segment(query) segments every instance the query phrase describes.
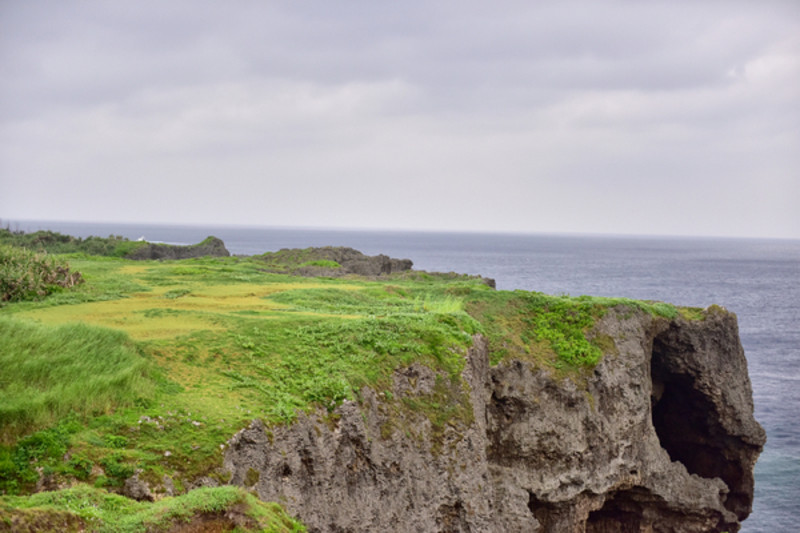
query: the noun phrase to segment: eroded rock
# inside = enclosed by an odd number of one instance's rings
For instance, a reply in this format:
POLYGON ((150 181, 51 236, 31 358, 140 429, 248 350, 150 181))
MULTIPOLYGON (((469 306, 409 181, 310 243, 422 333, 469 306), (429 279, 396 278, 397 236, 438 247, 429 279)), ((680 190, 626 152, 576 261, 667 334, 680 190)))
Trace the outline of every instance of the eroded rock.
POLYGON ((300 417, 293 425, 266 429, 258 420, 230 440, 224 459, 233 484, 252 486, 261 499, 280 502, 315 532, 376 531, 440 532, 445 531, 498 532, 737 531, 751 509, 753 494, 752 467, 765 442, 764 432, 753 418, 752 392, 734 315, 718 308, 707 311, 703 320, 662 319, 625 308, 610 310, 597 325, 595 333, 609 336, 614 345, 590 374, 573 379, 557 379, 548 371, 523 361, 509 360, 490 368, 486 342, 478 335, 467 355, 463 377, 470 415, 438 429, 425 416, 395 408, 401 397, 430 394, 437 375, 418 364, 396 372, 393 389, 394 403, 366 388, 362 391, 360 403, 346 402, 330 414, 323 411, 300 417))
POLYGON ((122 490, 122 494, 130 498, 140 501, 154 501, 154 498, 147 483, 140 479, 139 476, 141 472, 137 472, 132 476, 125 480, 122 490))

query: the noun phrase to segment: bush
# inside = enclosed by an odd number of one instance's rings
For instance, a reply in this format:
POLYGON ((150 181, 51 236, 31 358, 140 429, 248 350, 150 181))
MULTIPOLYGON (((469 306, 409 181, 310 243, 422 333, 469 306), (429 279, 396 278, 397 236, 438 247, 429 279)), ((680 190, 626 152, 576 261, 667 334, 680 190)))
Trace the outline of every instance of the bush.
POLYGON ((79 272, 71 272, 67 264, 50 257, 45 253, 37 253, 21 248, 5 245, 0 245, 0 302, 10 302, 40 299, 56 291, 81 283, 83 279, 79 272))
POLYGON ((117 252, 117 248, 127 243, 136 244, 144 244, 134 241, 132 242, 122 236, 110 235, 106 238, 94 236, 83 238, 66 235, 51 231, 38 231, 31 233, 27 233, 20 231, 12 231, 8 228, 0 228, 0 244, 12 245, 38 252, 47 252, 52 254, 73 253, 82 253, 92 255, 109 256, 122 254, 117 252))

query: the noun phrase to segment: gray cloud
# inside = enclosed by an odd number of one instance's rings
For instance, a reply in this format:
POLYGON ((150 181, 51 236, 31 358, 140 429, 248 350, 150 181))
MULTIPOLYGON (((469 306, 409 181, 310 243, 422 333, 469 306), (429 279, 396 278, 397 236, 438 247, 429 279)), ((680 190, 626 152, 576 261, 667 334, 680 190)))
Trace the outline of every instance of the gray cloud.
POLYGON ((501 2, 475 6, 452 2, 382 4, 371 2, 5 2, 0 8, 0 214, 5 218, 40 218, 524 231, 591 231, 800 237, 800 104, 800 10, 796 2, 592 2, 587 0, 555 3, 501 2))

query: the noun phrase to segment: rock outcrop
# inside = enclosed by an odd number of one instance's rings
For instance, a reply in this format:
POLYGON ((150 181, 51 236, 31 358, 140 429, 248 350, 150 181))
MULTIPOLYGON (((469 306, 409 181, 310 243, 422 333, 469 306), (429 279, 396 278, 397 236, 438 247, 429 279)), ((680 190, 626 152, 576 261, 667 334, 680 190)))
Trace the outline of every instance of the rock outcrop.
POLYGON ((752 508, 753 468, 766 436, 753 417, 752 393, 735 315, 713 306, 699 320, 655 318, 641 311, 620 307, 611 309, 596 325, 594 334, 611 337, 614 345, 589 374, 558 379, 553 372, 520 360, 506 360, 491 368, 486 340, 477 335, 467 355, 461 384, 450 384, 451 398, 464 403, 463 413, 442 426, 418 411, 396 408, 407 400, 431 397, 448 379, 417 363, 395 373, 393 390, 381 393, 364 388, 358 402, 345 402, 332 413, 322 411, 302 416, 292 425, 266 429, 258 420, 231 439, 224 455, 231 482, 252 489, 265 501, 278 501, 307 524, 311 532, 401 531, 416 532, 577 532, 662 531, 666 532, 737 531, 752 508))
POLYGON ((208 256, 217 257, 225 257, 230 256, 230 252, 226 248, 222 239, 210 236, 201 242, 193 245, 172 245, 160 243, 147 243, 135 248, 125 255, 125 258, 137 260, 169 260, 195 258, 208 256))
POLYGON ((374 256, 368 256, 357 250, 347 247, 326 246, 301 249, 282 249, 276 252, 269 252, 260 256, 272 271, 304 276, 320 276, 339 277, 349 274, 371 277, 412 270, 413 262, 409 259, 397 259, 381 254, 374 256))
POLYGON ((351 275, 375 279, 380 279, 389 275, 405 276, 409 278, 433 277, 441 279, 478 279, 488 286, 495 288, 495 280, 480 276, 463 274, 419 271, 413 269, 413 262, 409 259, 393 258, 383 254, 371 256, 349 247, 326 246, 301 249, 285 248, 275 252, 268 252, 257 257, 264 261, 266 271, 308 277, 341 277, 351 275))

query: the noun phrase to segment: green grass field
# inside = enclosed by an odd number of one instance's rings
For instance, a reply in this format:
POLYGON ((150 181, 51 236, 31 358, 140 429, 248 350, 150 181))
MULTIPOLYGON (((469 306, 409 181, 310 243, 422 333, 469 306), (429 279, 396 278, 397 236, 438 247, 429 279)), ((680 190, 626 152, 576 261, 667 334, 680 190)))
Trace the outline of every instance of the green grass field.
MULTIPOLYGON (((358 401, 360 389, 390 390, 393 371, 415 362, 430 366, 444 378, 432 397, 398 406, 428 414, 437 426, 469 422, 471 410, 462 388, 445 384, 458 382, 473 335, 482 332, 489 340, 493 365, 509 357, 522 358, 564 377, 583 374, 597 363, 609 347, 589 334, 594 323, 610 306, 623 305, 670 317, 678 312, 673 306, 617 300, 547 296, 539 293, 494 291, 477 279, 412 273, 371 280, 356 278, 305 278, 269 273, 262 259, 234 257, 163 261, 134 261, 72 254, 64 257, 86 282, 38 300, 7 303, 0 310, 0 476, 0 492, 9 495, 30 493, 43 476, 64 487, 79 481, 104 490, 116 490, 134 471, 157 487, 166 475, 179 493, 198 476, 216 477, 224 484, 221 467, 224 443, 255 417, 269 424, 290 423, 299 412, 321 408, 331 410, 346 399, 358 401)), ((19 507, 21 499, 5 499, 3 505, 19 507)))

